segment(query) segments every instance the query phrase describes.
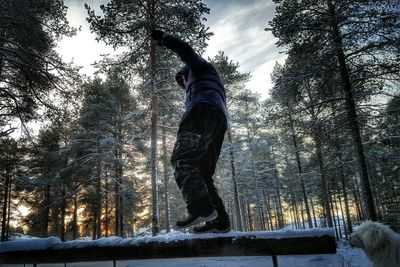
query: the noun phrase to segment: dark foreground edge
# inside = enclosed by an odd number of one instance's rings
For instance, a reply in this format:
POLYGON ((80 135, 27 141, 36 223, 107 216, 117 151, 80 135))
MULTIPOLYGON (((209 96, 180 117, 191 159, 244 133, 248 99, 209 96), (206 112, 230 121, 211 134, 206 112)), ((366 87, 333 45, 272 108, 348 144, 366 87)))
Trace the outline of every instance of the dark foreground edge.
POLYGON ((257 238, 256 236, 234 237, 220 237, 204 239, 199 238, 195 239, 179 240, 167 243, 161 242, 155 242, 143 243, 136 245, 112 246, 98 246, 78 248, 68 248, 22 251, 15 251, 0 253, 0 263, 14 263, 25 264, 66 262, 89 261, 107 261, 164 258, 199 257, 245 256, 266 256, 289 255, 324 254, 332 254, 336 253, 336 244, 334 235, 325 235, 312 237, 272 238, 257 238))

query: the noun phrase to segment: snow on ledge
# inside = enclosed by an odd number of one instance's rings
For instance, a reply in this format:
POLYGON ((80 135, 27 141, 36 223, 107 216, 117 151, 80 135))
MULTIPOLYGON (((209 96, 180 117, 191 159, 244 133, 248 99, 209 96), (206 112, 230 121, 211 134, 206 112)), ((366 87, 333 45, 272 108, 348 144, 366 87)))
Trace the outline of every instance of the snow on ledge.
POLYGON ((131 244, 137 244, 153 242, 163 242, 167 243, 181 240, 196 239, 228 238, 245 238, 243 237, 258 239, 281 239, 285 238, 308 237, 318 237, 326 235, 334 236, 334 231, 331 227, 330 229, 324 228, 313 228, 315 229, 301 230, 288 230, 266 231, 241 232, 237 231, 231 231, 227 233, 222 233, 218 234, 212 233, 199 234, 189 233, 183 233, 179 231, 172 231, 166 234, 155 236, 145 236, 133 239, 131 244))
POLYGON ((50 237, 46 238, 39 238, 19 239, 2 243, 0 243, 0 253, 15 251, 20 251, 41 250, 45 250, 53 247, 58 244, 62 244, 61 240, 57 237, 50 237))
POLYGON ((313 228, 315 229, 299 230, 289 230, 267 231, 244 232, 232 231, 222 234, 207 233, 203 234, 184 233, 174 230, 169 233, 163 234, 156 236, 145 236, 141 237, 124 239, 116 236, 101 238, 93 241, 77 240, 62 242, 56 237, 43 238, 23 239, 5 242, 0 244, 0 253, 15 251, 19 251, 55 249, 74 249, 90 247, 128 246, 134 246, 147 243, 158 242, 169 243, 184 240, 202 239, 223 238, 230 238, 234 239, 239 238, 270 239, 299 238, 297 237, 318 237, 327 235, 334 236, 334 230, 325 228, 313 228))

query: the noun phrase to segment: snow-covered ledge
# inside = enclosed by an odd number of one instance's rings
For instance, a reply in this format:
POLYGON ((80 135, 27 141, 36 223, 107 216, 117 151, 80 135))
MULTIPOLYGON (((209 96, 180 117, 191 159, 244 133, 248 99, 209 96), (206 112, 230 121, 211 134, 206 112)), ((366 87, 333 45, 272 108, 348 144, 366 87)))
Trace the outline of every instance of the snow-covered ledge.
POLYGON ((91 241, 78 240, 63 242, 56 237, 25 239, 5 242, 0 244, 0 263, 27 263, 87 261, 160 258, 228 256, 290 255, 319 254, 336 253, 334 229, 322 229, 316 228, 307 230, 291 230, 252 232, 238 232, 232 231, 225 234, 188 234, 176 231, 156 236, 147 236, 125 239, 118 237, 109 237, 91 241))

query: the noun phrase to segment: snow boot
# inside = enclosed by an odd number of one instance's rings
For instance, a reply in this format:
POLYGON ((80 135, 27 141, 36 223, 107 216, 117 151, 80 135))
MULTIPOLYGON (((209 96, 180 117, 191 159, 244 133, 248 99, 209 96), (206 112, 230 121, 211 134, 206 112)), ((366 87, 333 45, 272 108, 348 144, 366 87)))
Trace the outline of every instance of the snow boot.
POLYGON ((214 208, 212 211, 206 212, 202 212, 197 214, 191 213, 185 218, 181 220, 177 221, 176 225, 178 229, 179 228, 186 228, 200 223, 205 222, 216 219, 218 216, 218 214, 216 210, 214 208))
POLYGON ((198 226, 193 227, 193 232, 196 233, 226 233, 230 231, 231 229, 229 220, 219 219, 214 219, 216 220, 206 221, 204 225, 198 226))

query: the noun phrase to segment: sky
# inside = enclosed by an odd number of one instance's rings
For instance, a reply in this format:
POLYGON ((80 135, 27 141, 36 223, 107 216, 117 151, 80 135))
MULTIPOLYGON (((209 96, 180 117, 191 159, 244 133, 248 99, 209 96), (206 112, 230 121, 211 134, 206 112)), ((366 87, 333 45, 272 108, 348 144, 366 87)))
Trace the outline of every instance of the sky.
MULTIPOLYGON (((272 85, 270 77, 275 62, 284 63, 285 54, 278 52, 284 50, 275 46, 276 40, 270 32, 264 31, 274 14, 274 5, 271 0, 203 0, 210 9, 210 14, 206 16, 207 20, 205 23, 214 34, 210 39, 203 58, 214 57, 219 50, 224 51, 226 56, 234 62, 238 62, 240 66, 239 71, 251 73, 251 79, 246 85, 248 89, 259 93, 263 99, 267 98, 272 85)), ((108 0, 65 0, 65 4, 68 8, 67 17, 72 27, 82 27, 76 36, 62 39, 57 50, 66 61, 74 60, 75 64, 82 67, 82 73, 92 76, 95 69, 91 64, 102 59, 100 54, 115 54, 116 52, 102 42, 96 42, 94 34, 90 33, 89 26, 85 19, 87 14, 84 8, 85 3, 98 10, 99 6, 108 2, 108 0)))

